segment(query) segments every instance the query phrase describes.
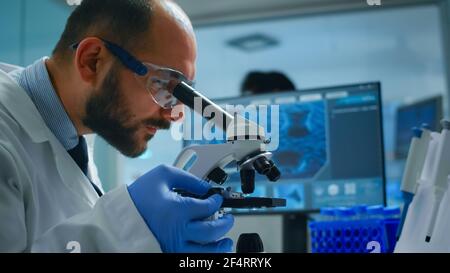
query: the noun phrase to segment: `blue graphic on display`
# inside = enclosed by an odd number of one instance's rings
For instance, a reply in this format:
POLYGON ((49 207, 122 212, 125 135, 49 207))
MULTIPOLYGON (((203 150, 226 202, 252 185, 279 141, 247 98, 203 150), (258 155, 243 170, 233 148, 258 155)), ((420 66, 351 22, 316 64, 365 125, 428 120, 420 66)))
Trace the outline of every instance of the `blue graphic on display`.
POLYGON ((377 101, 377 97, 374 94, 370 93, 365 93, 367 94, 362 94, 350 96, 346 96, 345 98, 339 99, 335 102, 336 106, 364 105, 368 103, 374 103, 377 101))
POLYGON ((313 102, 301 104, 290 104, 280 105, 280 134, 279 147, 273 154, 273 159, 280 170, 284 179, 295 178, 312 178, 324 165, 327 159, 326 150, 326 139, 325 124, 324 101, 313 102))
POLYGON ((280 184, 273 188, 273 198, 286 198, 286 207, 275 208, 275 210, 283 210, 296 209, 300 209, 305 207, 305 196, 304 189, 303 185, 296 183, 290 184, 280 184))

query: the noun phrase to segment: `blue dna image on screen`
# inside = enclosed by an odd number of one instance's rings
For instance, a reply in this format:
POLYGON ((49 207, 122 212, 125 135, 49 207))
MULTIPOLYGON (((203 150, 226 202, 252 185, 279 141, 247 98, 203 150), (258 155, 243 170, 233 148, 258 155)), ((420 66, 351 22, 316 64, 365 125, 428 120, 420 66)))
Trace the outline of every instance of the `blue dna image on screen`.
POLYGON ((288 104, 280 105, 280 136, 279 146, 277 150, 273 152, 273 160, 279 167, 284 178, 311 178, 321 169, 327 160, 326 149, 326 136, 325 127, 324 104, 323 100, 314 103, 292 104, 288 104))

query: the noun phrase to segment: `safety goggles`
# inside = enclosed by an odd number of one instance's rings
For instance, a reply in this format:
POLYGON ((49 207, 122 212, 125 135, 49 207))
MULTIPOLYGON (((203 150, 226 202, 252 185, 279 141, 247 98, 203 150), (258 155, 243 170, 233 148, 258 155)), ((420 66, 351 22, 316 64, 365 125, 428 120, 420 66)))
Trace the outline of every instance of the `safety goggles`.
MULTIPOLYGON (((139 61, 135 57, 119 46, 107 40, 101 39, 106 47, 113 55, 119 59, 124 66, 133 71, 139 82, 143 83, 144 87, 148 90, 154 101, 156 103, 164 109, 170 109, 181 103, 173 94, 173 89, 178 83, 183 82, 193 87, 195 82, 189 80, 180 72, 171 68, 163 67, 153 64, 139 61)), ((79 43, 74 44, 70 46, 74 50, 78 47, 79 43)))

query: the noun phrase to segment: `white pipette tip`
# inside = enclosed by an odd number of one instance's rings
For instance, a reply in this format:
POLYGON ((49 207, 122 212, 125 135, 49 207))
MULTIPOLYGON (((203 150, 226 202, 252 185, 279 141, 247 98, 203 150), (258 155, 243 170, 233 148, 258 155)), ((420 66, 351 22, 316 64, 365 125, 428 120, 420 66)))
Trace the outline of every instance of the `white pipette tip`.
POLYGON ((432 206, 431 215, 428 225, 428 227, 426 235, 425 242, 430 242, 435 226, 436 223, 439 210, 443 197, 444 191, 435 191, 435 198, 432 206))

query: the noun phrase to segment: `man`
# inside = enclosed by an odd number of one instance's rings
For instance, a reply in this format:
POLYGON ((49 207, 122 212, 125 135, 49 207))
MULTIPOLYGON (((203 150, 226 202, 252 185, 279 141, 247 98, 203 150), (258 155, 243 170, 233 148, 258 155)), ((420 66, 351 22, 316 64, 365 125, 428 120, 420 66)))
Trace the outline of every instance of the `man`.
POLYGON ((262 94, 276 92, 292 91, 297 89, 293 83, 286 75, 281 72, 275 71, 266 72, 254 71, 250 71, 245 77, 241 85, 241 94, 246 95, 258 94, 262 94))
POLYGON ((181 115, 172 115, 173 108, 179 104, 167 89, 170 82, 193 80, 195 72, 196 44, 191 24, 180 8, 172 2, 160 0, 85 0, 71 14, 64 31, 50 58, 44 58, 24 69, 0 74, 0 251, 7 252, 159 252, 227 252, 232 250, 232 241, 228 238, 221 239, 233 226, 233 218, 229 215, 216 220, 205 220, 220 208, 223 198, 217 194, 203 200, 182 197, 173 192, 173 188, 181 188, 197 194, 206 194, 210 185, 183 171, 167 166, 160 166, 142 176, 129 187, 124 186, 103 195, 97 180, 93 175, 83 135, 95 132, 126 156, 135 157, 146 151, 148 141, 161 129, 168 129, 171 121, 176 121, 181 115))

